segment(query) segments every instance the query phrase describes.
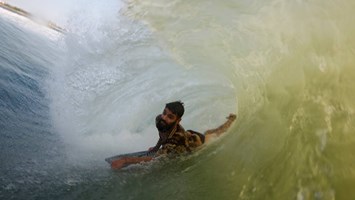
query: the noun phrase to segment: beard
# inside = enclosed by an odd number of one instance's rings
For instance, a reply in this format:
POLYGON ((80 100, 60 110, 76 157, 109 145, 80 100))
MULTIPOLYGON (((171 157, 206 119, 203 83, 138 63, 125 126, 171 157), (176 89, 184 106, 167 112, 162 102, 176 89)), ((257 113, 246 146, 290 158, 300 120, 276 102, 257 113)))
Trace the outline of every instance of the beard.
POLYGON ((170 124, 166 123, 163 119, 159 119, 159 120, 156 124, 157 129, 161 132, 166 132, 173 128, 175 126, 176 122, 174 122, 170 124))

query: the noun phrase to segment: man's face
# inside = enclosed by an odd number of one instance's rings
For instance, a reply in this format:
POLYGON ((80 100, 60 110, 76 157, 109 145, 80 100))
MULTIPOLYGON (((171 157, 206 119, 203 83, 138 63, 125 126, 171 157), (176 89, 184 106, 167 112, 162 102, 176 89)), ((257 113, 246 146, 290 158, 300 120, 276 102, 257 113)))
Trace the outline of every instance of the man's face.
POLYGON ((161 113, 161 118, 157 123, 157 127, 159 131, 167 131, 171 129, 176 123, 180 122, 180 118, 178 118, 178 116, 173 113, 167 108, 166 107, 163 111, 162 115, 161 113))

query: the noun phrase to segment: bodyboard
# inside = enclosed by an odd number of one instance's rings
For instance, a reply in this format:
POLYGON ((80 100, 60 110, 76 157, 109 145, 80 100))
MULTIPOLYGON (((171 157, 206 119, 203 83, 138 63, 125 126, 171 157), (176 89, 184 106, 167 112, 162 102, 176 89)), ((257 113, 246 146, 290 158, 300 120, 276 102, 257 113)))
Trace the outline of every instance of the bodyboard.
POLYGON ((105 161, 109 163, 110 164, 112 169, 120 169, 128 166, 132 164, 136 164, 142 162, 144 162, 152 160, 155 154, 154 152, 144 151, 140 151, 138 152, 129 153, 125 154, 122 154, 106 158, 105 161))

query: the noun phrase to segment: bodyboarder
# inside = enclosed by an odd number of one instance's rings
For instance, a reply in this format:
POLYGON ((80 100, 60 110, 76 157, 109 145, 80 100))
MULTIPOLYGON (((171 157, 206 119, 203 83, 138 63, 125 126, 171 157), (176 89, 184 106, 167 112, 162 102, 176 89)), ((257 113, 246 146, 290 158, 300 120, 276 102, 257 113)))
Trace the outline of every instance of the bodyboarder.
POLYGON ((173 102, 167 103, 162 113, 156 117, 155 121, 159 134, 159 139, 157 143, 154 147, 149 148, 148 152, 146 155, 138 157, 125 157, 115 161, 111 162, 111 167, 115 169, 124 167, 128 165, 143 162, 151 161, 154 157, 162 155, 174 155, 186 153, 191 152, 206 143, 210 142, 212 138, 216 138, 228 130, 236 118, 237 115, 231 114, 227 117, 227 121, 217 128, 208 130, 204 134, 191 130, 184 131, 186 130, 181 126, 180 122, 184 113, 184 104, 180 101, 173 102))

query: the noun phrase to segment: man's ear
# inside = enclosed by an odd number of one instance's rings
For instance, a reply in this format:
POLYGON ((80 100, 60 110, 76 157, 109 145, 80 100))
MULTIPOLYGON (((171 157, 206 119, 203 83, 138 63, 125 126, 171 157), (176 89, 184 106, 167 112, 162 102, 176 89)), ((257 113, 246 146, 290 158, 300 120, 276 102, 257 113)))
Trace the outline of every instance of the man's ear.
POLYGON ((182 118, 178 118, 176 121, 178 122, 176 123, 180 123, 181 119, 182 118))

